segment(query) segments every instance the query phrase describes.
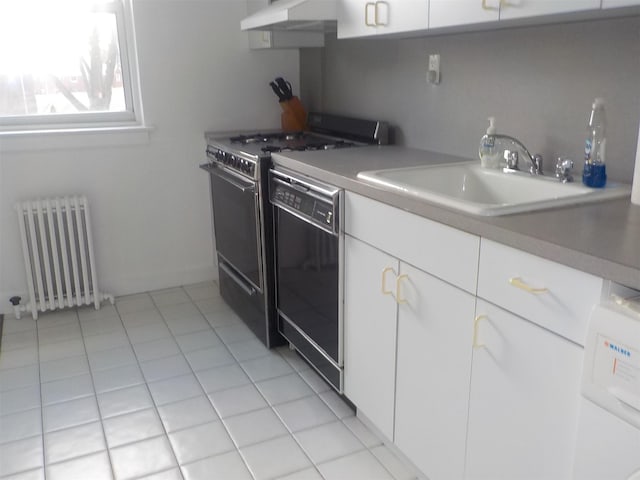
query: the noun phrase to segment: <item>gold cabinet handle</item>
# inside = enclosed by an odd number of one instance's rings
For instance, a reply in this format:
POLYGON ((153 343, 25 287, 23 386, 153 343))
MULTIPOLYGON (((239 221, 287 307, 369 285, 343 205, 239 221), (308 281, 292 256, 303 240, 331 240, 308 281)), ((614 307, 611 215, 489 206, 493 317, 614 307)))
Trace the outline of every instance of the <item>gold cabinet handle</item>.
POLYGON ((473 345, 472 343, 473 348, 481 348, 486 346, 483 344, 479 344, 477 340, 478 330, 478 325, 481 320, 488 318, 486 315, 479 315, 474 319, 473 338, 473 345))
MULTIPOLYGON (((499 10, 499 6, 497 7, 492 7, 487 5, 487 0, 482 0, 482 8, 485 10, 499 10)), ((500 0, 500 4, 502 4, 503 0, 500 0)))
POLYGON ((540 294, 548 292, 548 288, 536 288, 532 287, 524 282, 520 277, 514 277, 509 279, 509 284, 515 287, 525 291, 529 293, 536 294, 540 294))
POLYGON ((374 19, 374 23, 369 22, 369 7, 373 7, 374 9, 375 15, 373 16, 377 17, 377 10, 376 3, 372 2, 367 2, 365 5, 365 25, 371 27, 376 27, 376 22, 375 24, 376 19, 374 19))
POLYGON ((405 274, 398 276, 396 280, 396 302, 399 304, 406 304, 407 300, 401 296, 401 283, 403 279, 408 278, 408 274, 405 274))
POLYGON ((374 21, 376 26, 388 26, 388 22, 389 4, 385 1, 376 1, 375 4, 375 16, 374 21), (383 5, 386 7, 387 13, 387 22, 383 23, 382 24, 379 20, 379 8, 378 10, 379 5, 383 5))
POLYGON ((386 274, 390 271, 394 272, 395 275, 395 270, 391 267, 387 267, 382 270, 381 281, 381 293, 385 295, 392 295, 393 297, 393 292, 389 290, 386 290, 385 285, 386 287, 386 274))

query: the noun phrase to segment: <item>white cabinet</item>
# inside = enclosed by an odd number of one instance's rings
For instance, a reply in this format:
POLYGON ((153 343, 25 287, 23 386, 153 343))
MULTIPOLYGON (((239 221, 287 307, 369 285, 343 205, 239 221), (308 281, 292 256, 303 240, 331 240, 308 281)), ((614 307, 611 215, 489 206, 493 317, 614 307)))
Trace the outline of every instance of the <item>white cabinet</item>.
POLYGON ((345 193, 345 231, 352 236, 360 239, 394 256, 470 293, 475 294, 476 290, 480 241, 479 237, 350 192, 345 193))
POLYGON ((595 11, 600 10, 602 2, 602 8, 611 8, 634 5, 640 5, 640 0, 598 0, 448 0, 430 0, 429 11, 429 29, 455 27, 470 25, 477 25, 492 22, 531 18, 560 14, 565 14, 590 10, 595 11))
POLYGON ((372 200, 347 192, 345 201, 345 394, 369 420, 432 480, 463 478, 471 359, 471 342, 475 303, 475 285, 477 274, 479 238, 372 200))
POLYGON ((636 6, 640 5, 640 0, 602 0, 602 9, 615 8, 631 6, 636 6))
POLYGON ((398 270, 398 260, 354 238, 345 236, 345 324, 344 328, 345 354, 344 362, 345 378, 344 382, 345 394, 371 422, 375 424, 389 439, 393 440, 395 390, 397 313, 397 304, 391 296, 382 293, 383 289, 390 291, 395 288, 395 275, 398 270))
POLYGON ((577 425, 584 340, 591 307, 600 301, 602 279, 432 221, 346 191, 345 198, 345 392, 359 410, 430 479, 508 480, 571 479, 577 425))
POLYGON ((477 300, 467 445, 466 479, 570 479, 577 426, 584 341, 591 309, 600 301, 603 279, 482 238, 480 253, 477 300))
POLYGON ((428 274, 401 262, 398 289, 399 299, 396 404, 395 444, 429 479, 462 479, 464 470, 466 435, 475 297, 428 274))
POLYGON ((589 10, 598 10, 601 6, 601 0, 505 0, 501 0, 500 13, 500 20, 518 19, 538 16, 559 14, 589 10))
POLYGON ((428 28, 429 0, 380 0, 376 1, 366 0, 338 0, 337 38, 362 37, 424 30, 428 28))
POLYGON ((572 459, 577 423, 580 377, 583 350, 577 345, 515 315, 479 299, 477 306, 476 332, 473 358, 467 445, 466 479, 566 479, 571 477, 572 459))
POLYGON ((429 28, 438 28, 497 21, 499 20, 500 0, 457 0, 430 0, 429 24, 429 28))
POLYGON ((478 296, 532 321, 583 346, 592 307, 599 302, 603 286, 603 279, 483 238, 481 244, 478 286, 478 296))
POLYGON ((345 242, 345 394, 369 420, 432 480, 463 477, 471 357, 471 342, 475 303, 473 296, 393 257, 357 239, 347 236, 345 242))

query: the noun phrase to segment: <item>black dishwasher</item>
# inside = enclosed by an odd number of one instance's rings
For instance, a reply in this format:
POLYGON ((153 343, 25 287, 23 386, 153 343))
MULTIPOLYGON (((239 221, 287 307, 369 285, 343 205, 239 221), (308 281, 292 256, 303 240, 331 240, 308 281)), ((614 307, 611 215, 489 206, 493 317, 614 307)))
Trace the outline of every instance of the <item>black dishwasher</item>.
POLYGON ((342 392, 343 382, 343 336, 343 278, 344 238, 340 225, 342 214, 343 190, 278 167, 270 171, 270 199, 274 209, 274 227, 276 259, 276 302, 279 331, 289 342, 338 392, 342 392))

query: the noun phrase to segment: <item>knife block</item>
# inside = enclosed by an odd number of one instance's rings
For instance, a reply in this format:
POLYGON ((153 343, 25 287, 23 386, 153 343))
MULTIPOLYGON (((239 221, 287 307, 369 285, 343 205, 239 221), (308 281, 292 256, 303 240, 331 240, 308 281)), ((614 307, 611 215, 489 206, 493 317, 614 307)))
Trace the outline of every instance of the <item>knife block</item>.
POLYGON ((298 97, 294 96, 290 99, 279 103, 282 109, 281 120, 281 126, 284 131, 299 131, 307 129, 307 115, 303 106, 298 97))

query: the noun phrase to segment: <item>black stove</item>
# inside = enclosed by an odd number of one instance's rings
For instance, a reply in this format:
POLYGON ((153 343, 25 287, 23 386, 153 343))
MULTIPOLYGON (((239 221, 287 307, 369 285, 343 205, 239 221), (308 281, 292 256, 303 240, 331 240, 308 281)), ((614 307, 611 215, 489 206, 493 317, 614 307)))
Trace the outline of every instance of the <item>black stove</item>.
POLYGON ((268 171, 271 166, 271 154, 275 152, 293 152, 311 150, 327 150, 388 143, 388 129, 386 123, 311 112, 308 116, 309 131, 290 132, 262 130, 243 132, 206 134, 208 163, 200 166, 210 174, 212 207, 220 291, 222 297, 268 348, 284 342, 277 329, 277 314, 275 310, 274 273, 274 251, 272 223, 272 210, 269 203, 268 171))

